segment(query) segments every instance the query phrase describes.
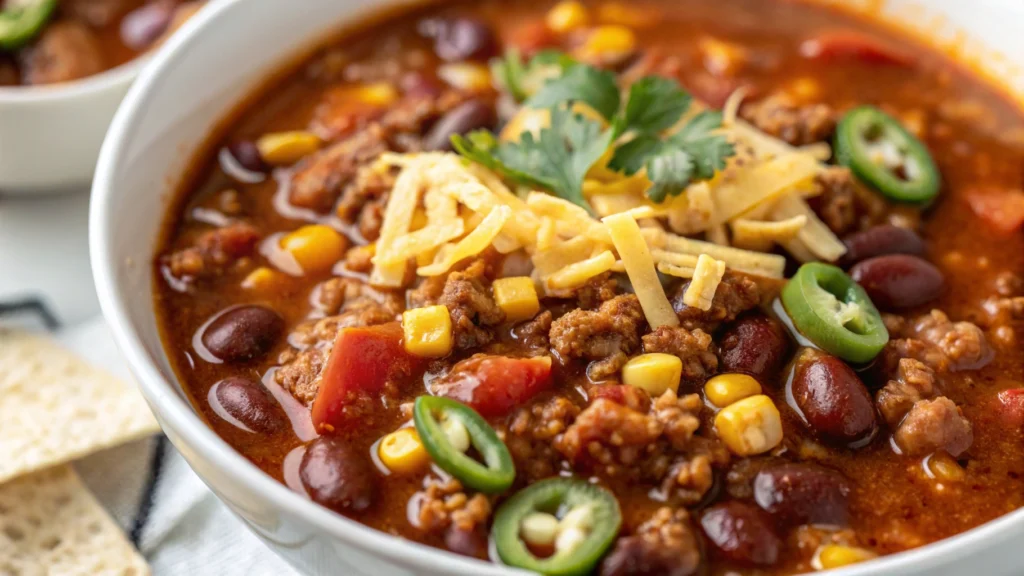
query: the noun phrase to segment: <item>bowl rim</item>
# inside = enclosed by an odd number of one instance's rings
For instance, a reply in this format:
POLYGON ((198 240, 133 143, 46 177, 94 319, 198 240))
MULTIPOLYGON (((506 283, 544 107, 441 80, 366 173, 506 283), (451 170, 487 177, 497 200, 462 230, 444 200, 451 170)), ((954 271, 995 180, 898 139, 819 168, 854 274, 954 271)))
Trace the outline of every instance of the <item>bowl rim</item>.
MULTIPOLYGON (((127 157, 127 142, 136 120, 147 108, 144 104, 154 89, 154 80, 174 66, 183 48, 197 36, 206 33, 245 0, 221 0, 213 3, 189 20, 151 59, 131 87, 114 117, 102 146, 92 188, 89 219, 89 242, 91 265, 103 315, 111 327, 114 338, 151 407, 160 415, 160 421, 175 432, 203 460, 211 463, 226 477, 260 496, 275 509, 297 516, 316 529, 372 554, 406 563, 444 568, 458 574, 496 576, 531 573, 500 564, 465 557, 382 532, 329 510, 294 492, 262 471, 228 444, 204 422, 189 402, 176 393, 174 383, 164 377, 153 358, 147 352, 138 329, 131 320, 124 288, 118 281, 118 269, 123 263, 116 260, 111 231, 117 222, 117 205, 126 192, 118 190, 116 175, 127 157)), ((900 574, 904 569, 938 567, 952 560, 983 551, 986 540, 1010 528, 1024 528, 1024 511, 1023 507, 962 533, 916 548, 831 572, 837 576, 867 576, 881 573, 900 574)), ((281 63, 268 61, 268 75, 274 72, 270 67, 281 63)), ((358 29, 359 18, 347 23, 358 29)), ((87 79, 81 87, 98 84, 87 79)), ((376 9, 386 10, 390 1, 376 9)))
POLYGON ((127 85, 135 79, 153 57, 152 53, 143 53, 124 63, 96 74, 68 82, 35 86, 0 86, 0 104, 41 104, 71 100, 127 85))

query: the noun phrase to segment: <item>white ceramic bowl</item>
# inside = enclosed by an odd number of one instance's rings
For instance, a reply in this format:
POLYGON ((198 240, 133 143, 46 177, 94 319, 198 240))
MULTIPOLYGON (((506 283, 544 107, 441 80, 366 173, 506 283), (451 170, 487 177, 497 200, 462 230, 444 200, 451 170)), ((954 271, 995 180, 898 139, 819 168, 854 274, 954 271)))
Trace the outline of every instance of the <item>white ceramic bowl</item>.
POLYGON ((74 82, 49 86, 27 87, 0 87, 0 194, 13 194, 66 191, 75 187, 84 188, 90 181, 104 136, 117 108, 146 57, 140 57, 115 68, 74 82))
MULTIPOLYGON (((188 23, 140 76, 117 113, 103 147, 94 183, 90 225, 92 263, 103 311, 165 433, 197 473, 271 548, 304 573, 330 575, 505 575, 523 572, 460 557, 383 534, 321 508, 279 484, 238 454, 203 423, 184 396, 162 347, 153 310, 151 262, 159 229, 171 195, 190 157, 217 123, 270 74, 328 32, 354 23, 375 9, 411 2, 407 0, 294 0, 284 9, 280 0, 226 0, 215 4, 188 23)), ((1024 560, 1019 542, 1024 538, 1024 511, 1018 511, 964 534, 933 545, 835 572, 835 576, 936 576, 974 574, 990 576, 1017 575, 1024 560)), ((933 0, 928 6, 929 14, 944 14, 974 38, 984 39, 983 49, 1024 56, 1024 41, 1014 25, 1022 15, 996 1, 933 0)), ((896 13, 907 9, 905 3, 891 2, 886 9, 896 13)), ((864 0, 865 7, 879 6, 875 0, 864 0)))

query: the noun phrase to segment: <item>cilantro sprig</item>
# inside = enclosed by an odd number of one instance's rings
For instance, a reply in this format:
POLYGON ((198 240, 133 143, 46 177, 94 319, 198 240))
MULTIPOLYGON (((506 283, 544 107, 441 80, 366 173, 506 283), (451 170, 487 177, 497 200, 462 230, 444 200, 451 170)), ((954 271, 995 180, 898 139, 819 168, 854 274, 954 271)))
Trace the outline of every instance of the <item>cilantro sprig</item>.
POLYGON ((539 55, 524 64, 517 53, 511 53, 494 66, 503 84, 516 99, 526 98, 525 107, 550 110, 551 124, 536 134, 524 133, 518 142, 500 142, 488 131, 452 136, 453 147, 467 159, 482 164, 519 184, 547 189, 556 195, 589 209, 582 193, 582 184, 587 171, 613 146, 608 168, 628 176, 644 170, 652 183, 646 194, 654 202, 663 202, 667 197, 678 195, 695 179, 708 179, 725 167, 726 159, 734 154, 733 146, 721 135, 714 133, 723 120, 720 111, 702 111, 674 130, 692 106, 692 99, 675 80, 654 76, 645 77, 632 84, 624 104, 613 73, 549 54, 538 61, 539 55), (585 104, 608 122, 607 129, 598 120, 582 115, 571 107, 576 103, 585 104), (528 88, 530 79, 540 74, 548 78, 538 89, 528 88), (552 69, 561 72, 552 77, 552 69))

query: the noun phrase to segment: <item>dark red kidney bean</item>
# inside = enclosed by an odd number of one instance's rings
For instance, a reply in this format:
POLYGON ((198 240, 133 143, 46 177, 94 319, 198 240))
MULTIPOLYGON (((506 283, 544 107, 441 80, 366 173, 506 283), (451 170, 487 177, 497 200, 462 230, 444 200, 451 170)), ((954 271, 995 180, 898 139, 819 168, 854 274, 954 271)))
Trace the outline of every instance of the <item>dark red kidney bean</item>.
POLYGON ((487 538, 478 529, 470 530, 459 529, 454 523, 445 531, 444 536, 445 545, 449 551, 465 556, 480 558, 484 558, 486 554, 488 545, 487 538))
POLYGON ((267 434, 272 434, 285 428, 287 423, 287 418, 280 406, 262 384, 244 377, 232 376, 218 382, 211 388, 209 399, 215 412, 226 414, 253 432, 267 434))
POLYGON ((146 49, 167 29, 172 20, 176 3, 172 0, 157 0, 143 5, 126 14, 121 21, 120 28, 120 33, 122 41, 126 46, 134 50, 139 51, 146 49))
POLYGON ((845 362, 831 355, 811 349, 805 349, 795 361, 791 385, 792 396, 810 429, 824 439, 850 445, 855 444, 870 437, 876 429, 876 417, 873 403, 869 392, 853 370, 845 362))
POLYGON ((419 71, 405 73, 399 80, 399 86, 403 94, 411 96, 418 96, 435 98, 441 95, 443 87, 439 81, 419 71))
POLYGON ((845 527, 849 522, 849 511, 848 498, 850 486, 847 480, 837 472, 812 463, 787 463, 762 469, 753 480, 753 496, 758 505, 784 526, 791 527, 807 524, 820 524, 845 527))
POLYGON ((247 140, 241 140, 233 143, 228 146, 228 152, 241 168, 256 173, 262 173, 266 171, 267 166, 254 142, 247 140))
POLYGON ((859 262, 850 269, 850 277, 863 287, 875 305, 880 308, 889 310, 915 307, 926 303, 938 297, 944 288, 944 279, 942 273, 933 265, 923 259, 912 255, 894 254, 872 258, 859 262))
POLYGON ((434 52, 441 59, 447 61, 458 61, 470 59, 484 60, 496 54, 497 48, 497 41, 493 32, 487 24, 477 19, 463 17, 446 19, 442 18, 432 18, 424 20, 419 23, 418 29, 421 35, 434 40, 434 52))
POLYGON ((728 560, 751 565, 770 566, 777 562, 783 544, 775 533, 771 520, 762 510, 750 504, 739 501, 729 501, 712 506, 706 510, 701 519, 701 525, 706 536, 717 554, 728 560))
POLYGON ((790 343, 785 328, 778 320, 764 315, 755 315, 742 318, 731 325, 724 334, 720 343, 720 372, 742 372, 750 374, 761 381, 774 379, 785 361, 790 347, 790 343))
POLYGON ((263 306, 249 305, 234 308, 222 313, 206 328, 201 337, 202 344, 217 358, 225 362, 245 362, 264 355, 276 343, 284 328, 284 321, 276 312, 263 306))
POLYGON ((840 265, 845 268, 866 259, 889 254, 899 254, 922 255, 925 250, 924 241, 911 229, 888 224, 884 224, 851 234, 845 237, 843 241, 848 251, 840 260, 840 265))
POLYGON ((490 128, 495 123, 495 113, 493 107, 482 101, 476 100, 470 100, 456 107, 441 117, 431 128, 424 137, 424 147, 429 150, 446 151, 451 150, 451 136, 455 134, 464 134, 473 130, 483 128, 490 128))
POLYGON ((603 576, 693 576, 699 573, 701 565, 701 551, 692 530, 686 529, 678 532, 678 538, 673 538, 669 543, 661 539, 653 539, 638 535, 620 537, 615 543, 615 548, 602 559, 598 575, 603 576))
POLYGON ((371 507, 375 497, 376 474, 372 469, 366 454, 354 450, 338 438, 331 436, 322 436, 309 444, 300 464, 300 478, 310 497, 316 502, 334 511, 361 511, 371 507))

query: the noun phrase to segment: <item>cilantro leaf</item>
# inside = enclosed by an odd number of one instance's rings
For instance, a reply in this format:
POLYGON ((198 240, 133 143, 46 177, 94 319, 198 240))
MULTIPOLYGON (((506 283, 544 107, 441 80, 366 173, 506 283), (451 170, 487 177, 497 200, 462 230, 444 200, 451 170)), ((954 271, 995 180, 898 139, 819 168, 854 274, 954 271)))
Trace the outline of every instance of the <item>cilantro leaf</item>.
POLYGON ((538 52, 526 63, 523 58, 520 51, 513 47, 508 49, 502 57, 493 59, 490 64, 492 75, 496 80, 499 86, 509 93, 517 102, 521 102, 540 89, 546 81, 558 77, 577 62, 563 52, 549 49, 538 52))
POLYGON ((710 133, 722 125, 722 115, 720 111, 706 110, 698 114, 693 118, 678 132, 669 138, 670 142, 688 151, 695 160, 695 171, 694 176, 699 179, 711 179, 716 172, 725 168, 727 158, 735 155, 735 147, 723 136, 710 133))
POLYGON ((610 122, 618 111, 620 104, 619 90, 613 72, 579 64, 570 67, 561 77, 549 81, 524 104, 532 108, 551 108, 570 102, 582 102, 590 106, 610 122))
POLYGON ((682 90, 676 81, 656 76, 648 76, 637 81, 630 87, 629 96, 624 115, 625 129, 645 133, 656 133, 666 130, 676 124, 692 103, 690 95, 682 90))
POLYGON ((451 136, 451 142, 454 149, 467 160, 480 164, 519 184, 536 187, 549 188, 549 183, 524 172, 522 172, 504 164, 497 155, 497 150, 500 145, 492 133, 486 130, 476 130, 464 136, 456 134, 451 136))
POLYGON ((654 202, 659 203, 664 201, 668 195, 678 195, 690 182, 694 175, 694 156, 684 149, 662 144, 656 153, 648 156, 646 160, 647 176, 652 181, 652 185, 647 191, 648 197, 654 202))

